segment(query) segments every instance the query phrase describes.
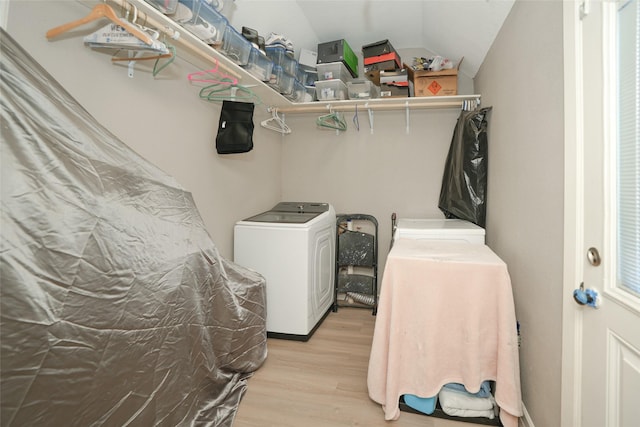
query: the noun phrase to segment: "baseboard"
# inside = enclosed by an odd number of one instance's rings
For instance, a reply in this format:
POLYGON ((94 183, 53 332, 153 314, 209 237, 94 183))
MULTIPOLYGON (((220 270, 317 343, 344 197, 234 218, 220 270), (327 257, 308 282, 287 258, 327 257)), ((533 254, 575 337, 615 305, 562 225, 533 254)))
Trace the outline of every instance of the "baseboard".
POLYGON ((522 402, 523 416, 519 418, 519 426, 517 427, 535 427, 531 418, 524 404, 522 402))

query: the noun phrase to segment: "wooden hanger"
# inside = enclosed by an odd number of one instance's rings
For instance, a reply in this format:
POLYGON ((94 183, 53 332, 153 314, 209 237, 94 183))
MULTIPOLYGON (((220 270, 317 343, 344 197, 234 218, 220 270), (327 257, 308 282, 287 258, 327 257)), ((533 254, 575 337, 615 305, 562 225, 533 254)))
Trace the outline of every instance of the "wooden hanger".
POLYGON ((47 31, 46 36, 49 39, 54 38, 74 28, 97 20, 103 18, 107 18, 115 24, 120 26, 148 45, 152 45, 153 41, 151 37, 127 22, 127 21, 118 17, 114 10, 109 5, 102 3, 96 5, 88 15, 78 20, 70 22, 54 28, 47 31))

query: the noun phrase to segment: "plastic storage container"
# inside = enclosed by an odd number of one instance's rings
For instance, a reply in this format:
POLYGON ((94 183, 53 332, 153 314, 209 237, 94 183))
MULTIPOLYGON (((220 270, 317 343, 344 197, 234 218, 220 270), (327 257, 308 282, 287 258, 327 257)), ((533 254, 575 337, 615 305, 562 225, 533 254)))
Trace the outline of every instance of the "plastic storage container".
POLYGON ((266 82, 270 80, 274 64, 272 60, 271 60, 259 50, 252 46, 251 50, 248 63, 244 67, 247 71, 255 77, 262 81, 266 82))
POLYGON ((295 76, 297 72, 298 65, 296 60, 286 54, 286 50, 284 48, 276 46, 269 46, 265 48, 266 55, 273 61, 275 65, 278 65, 282 67, 284 71, 291 75, 295 76))
POLYGON ((306 102, 313 102, 313 96, 309 94, 306 87, 302 83, 297 80, 294 80, 293 89, 291 94, 284 96, 293 102, 297 103, 306 102))
POLYGON ((296 79, 306 86, 314 86, 316 81, 318 80, 317 75, 317 70, 311 70, 300 67, 297 70, 296 79))
POLYGON ((380 88, 372 83, 370 80, 354 80, 346 83, 348 92, 348 99, 372 99, 380 97, 380 88))
POLYGON ((284 95, 291 95, 293 91, 294 86, 295 78, 284 71, 282 67, 274 64, 271 78, 268 85, 278 92, 284 95))
POLYGON ((243 66, 248 64, 252 46, 248 40, 232 26, 228 25, 225 30, 221 52, 226 56, 237 64, 243 66))
POLYGON ((317 76, 318 80, 326 80, 339 79, 346 83, 353 79, 347 68, 342 62, 332 62, 334 63, 317 64, 317 76))
POLYGON ((226 28, 230 26, 226 18, 218 12, 204 0, 179 0, 179 3, 187 7, 191 12, 191 17, 187 16, 188 20, 179 20, 182 26, 207 44, 219 46, 222 43, 226 28))
POLYGON ((342 80, 338 79, 333 79, 331 80, 321 80, 317 81, 315 86, 316 90, 316 94, 318 101, 337 100, 343 100, 347 99, 347 86, 342 80))
POLYGON ((308 99, 310 103, 312 101, 317 101, 316 90, 315 86, 305 86, 306 91, 307 93, 307 97, 304 99, 308 99))
POLYGON ((152 5, 165 14, 171 14, 175 13, 178 6, 178 0, 146 0, 146 2, 152 5))

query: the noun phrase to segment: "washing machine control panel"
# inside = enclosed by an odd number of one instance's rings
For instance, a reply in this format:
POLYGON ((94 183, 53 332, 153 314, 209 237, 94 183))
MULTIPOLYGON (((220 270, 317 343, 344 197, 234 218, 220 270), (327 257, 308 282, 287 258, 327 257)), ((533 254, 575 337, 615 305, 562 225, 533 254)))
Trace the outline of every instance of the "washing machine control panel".
POLYGON ((294 223, 303 224, 320 215, 329 211, 329 204, 325 203, 293 202, 280 202, 270 210, 246 219, 244 221, 256 222, 279 223, 294 223))
POLYGON ((310 213, 321 213, 325 212, 329 210, 329 203, 298 202, 281 202, 272 208, 271 211, 284 212, 296 212, 301 213, 305 212, 310 213))

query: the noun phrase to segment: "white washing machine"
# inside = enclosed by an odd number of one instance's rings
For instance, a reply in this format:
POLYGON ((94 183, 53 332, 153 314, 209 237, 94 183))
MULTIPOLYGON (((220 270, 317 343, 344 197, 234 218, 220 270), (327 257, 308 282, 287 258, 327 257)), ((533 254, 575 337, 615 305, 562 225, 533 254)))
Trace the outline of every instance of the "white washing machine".
POLYGON ((401 238, 442 240, 467 242, 474 244, 485 244, 485 229, 468 221, 459 219, 398 219, 393 232, 393 242, 401 238))
POLYGON ((238 222, 234 226, 234 262, 258 272, 266 278, 267 314, 267 335, 271 337, 307 341, 329 312, 333 304, 335 259, 336 213, 329 203, 281 202, 270 210, 238 222))

